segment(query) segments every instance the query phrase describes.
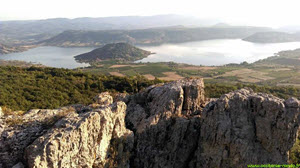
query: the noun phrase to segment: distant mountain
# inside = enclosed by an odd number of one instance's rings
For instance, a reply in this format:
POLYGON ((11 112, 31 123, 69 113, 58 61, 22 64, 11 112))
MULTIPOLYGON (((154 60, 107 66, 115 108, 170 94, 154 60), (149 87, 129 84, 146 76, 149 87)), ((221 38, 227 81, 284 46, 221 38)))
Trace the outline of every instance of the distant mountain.
POLYGON ((94 50, 90 52, 75 56, 75 59, 80 62, 86 62, 88 63, 97 61, 108 60, 113 60, 132 61, 142 59, 150 55, 151 53, 150 51, 146 51, 138 48, 126 43, 114 43, 112 44, 108 44, 100 48, 94 50))
POLYGON ((224 39, 228 38, 232 39, 237 38, 244 38, 253 34, 257 32, 266 31, 272 31, 268 28, 258 27, 232 27, 234 26, 226 28, 216 28, 212 27, 198 28, 174 27, 158 28, 147 29, 129 30, 112 30, 90 31, 82 31, 74 30, 66 31, 58 35, 47 40, 42 41, 38 44, 44 45, 55 46, 69 47, 78 46, 101 46, 110 43, 124 42, 132 44, 152 44, 173 43, 177 43, 184 42, 205 40, 214 39, 224 39))
POLYGON ((40 41, 45 39, 50 36, 53 36, 67 30, 105 30, 128 29, 142 29, 156 27, 164 27, 180 25, 189 26, 207 26, 215 24, 219 21, 215 20, 201 19, 194 17, 178 15, 157 15, 155 16, 123 16, 117 17, 83 18, 68 19, 64 18, 58 18, 42 20, 18 21, 0 21, 0 38, 5 36, 6 40, 11 40, 13 44, 16 39, 22 42, 31 42, 40 41))
POLYGON ((251 42, 260 43, 276 43, 289 42, 300 41, 300 35, 298 34, 292 34, 281 32, 258 32, 248 37, 243 39, 243 40, 251 42))
POLYGON ((227 28, 232 26, 226 23, 221 23, 223 22, 219 23, 218 23, 212 26, 212 27, 223 28, 227 28))

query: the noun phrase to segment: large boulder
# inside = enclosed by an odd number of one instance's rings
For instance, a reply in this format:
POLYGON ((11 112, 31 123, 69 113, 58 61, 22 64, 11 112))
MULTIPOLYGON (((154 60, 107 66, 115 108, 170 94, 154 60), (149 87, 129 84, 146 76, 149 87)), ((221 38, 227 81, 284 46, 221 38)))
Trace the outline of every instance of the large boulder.
POLYGON ((132 154, 132 158, 131 167, 187 167, 198 145, 198 140, 200 133, 200 115, 202 107, 205 105, 204 88, 203 79, 185 79, 162 85, 152 86, 148 88, 144 91, 136 95, 132 96, 128 104, 126 120, 127 126, 135 132, 135 143, 134 150, 132 154))

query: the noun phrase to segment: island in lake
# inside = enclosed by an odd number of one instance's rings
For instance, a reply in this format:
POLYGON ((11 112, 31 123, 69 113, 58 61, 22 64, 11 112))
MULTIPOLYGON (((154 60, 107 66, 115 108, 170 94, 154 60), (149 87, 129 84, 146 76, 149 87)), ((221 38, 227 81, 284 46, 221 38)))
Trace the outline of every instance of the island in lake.
POLYGON ((130 61, 134 61, 142 59, 152 54, 154 54, 149 51, 143 50, 133 46, 127 43, 111 43, 113 44, 108 44, 100 48, 95 49, 90 52, 82 54, 75 56, 76 61, 81 62, 91 63, 92 62, 98 62, 104 60, 112 60, 130 61))

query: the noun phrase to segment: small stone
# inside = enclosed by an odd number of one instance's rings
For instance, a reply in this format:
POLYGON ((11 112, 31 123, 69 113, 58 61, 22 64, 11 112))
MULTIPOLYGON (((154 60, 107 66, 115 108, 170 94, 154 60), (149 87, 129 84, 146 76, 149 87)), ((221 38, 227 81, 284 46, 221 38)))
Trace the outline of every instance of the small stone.
POLYGON ((24 168, 24 165, 20 162, 18 163, 11 168, 24 168))
POLYGON ((113 103, 113 99, 111 95, 107 92, 102 92, 104 93, 101 93, 94 98, 97 104, 100 105, 105 105, 103 106, 109 105, 113 103))

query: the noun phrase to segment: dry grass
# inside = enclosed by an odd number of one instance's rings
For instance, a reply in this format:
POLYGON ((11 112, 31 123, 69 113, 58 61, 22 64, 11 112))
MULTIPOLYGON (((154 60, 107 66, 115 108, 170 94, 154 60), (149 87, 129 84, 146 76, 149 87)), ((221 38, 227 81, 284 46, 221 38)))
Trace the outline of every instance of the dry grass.
POLYGON ((134 65, 120 64, 115 64, 117 65, 113 65, 108 68, 115 68, 128 67, 128 66, 133 67, 137 67, 146 66, 144 65, 134 65))
POLYGON ((178 69, 189 70, 200 70, 204 71, 216 69, 218 67, 210 67, 208 66, 204 67, 200 66, 202 67, 192 66, 188 66, 186 67, 182 67, 178 69))
POLYGON ((22 111, 14 111, 5 106, 0 107, 2 108, 2 110, 3 114, 7 116, 7 115, 20 116, 24 114, 26 112, 22 111))
POLYGON ((185 78, 179 75, 175 72, 163 72, 164 75, 166 75, 166 77, 161 77, 158 79, 165 80, 169 80, 167 81, 176 80, 182 79, 185 78))
POLYGON ((268 74, 265 72, 256 71, 251 69, 239 69, 241 70, 236 70, 228 72, 227 72, 224 74, 216 77, 224 76, 223 77, 231 76, 235 76, 238 77, 241 82, 247 82, 254 83, 266 80, 270 80, 275 78, 266 75, 268 74))
POLYGON ((114 76, 125 77, 125 75, 118 72, 109 72, 109 74, 114 76))
POLYGON ((271 70, 276 72, 280 71, 288 71, 293 69, 290 68, 279 68, 271 70))
POLYGON ((277 86, 291 86, 300 87, 300 84, 294 83, 278 83, 277 86))
POLYGON ((156 77, 150 74, 144 74, 146 75, 142 75, 149 80, 154 80, 155 78, 156 77))

